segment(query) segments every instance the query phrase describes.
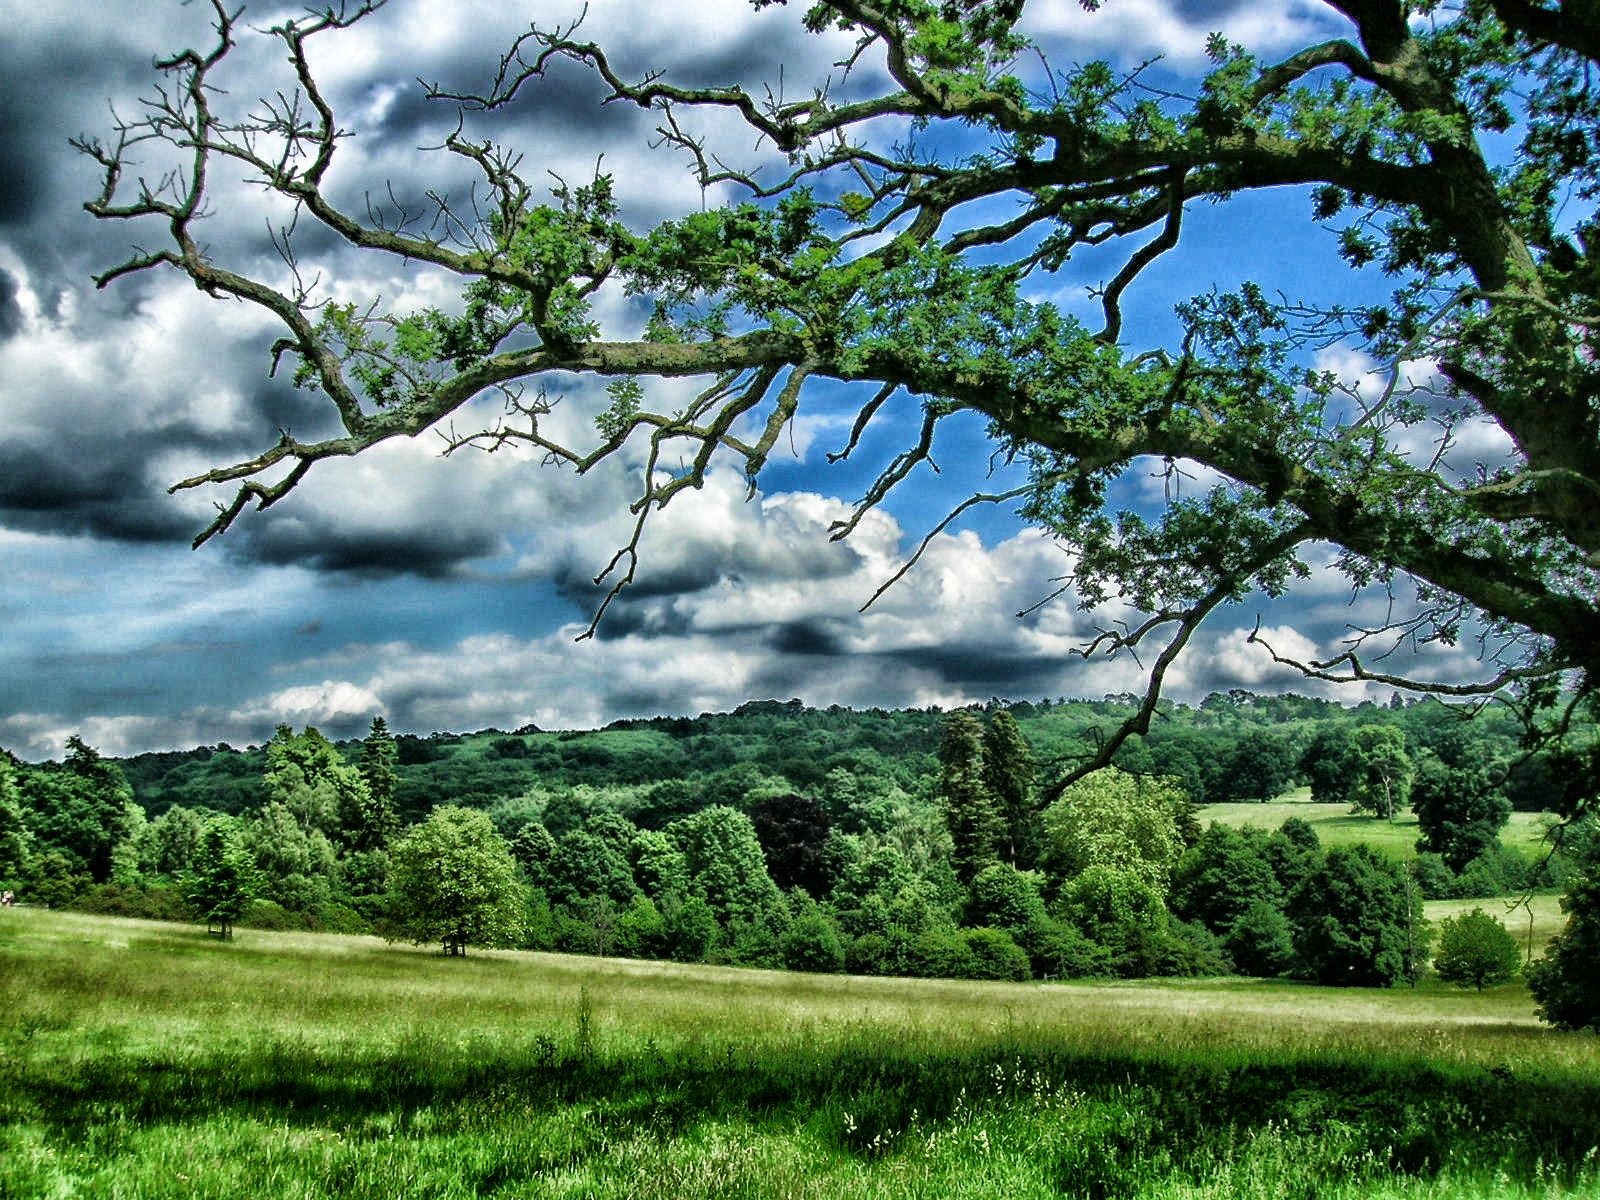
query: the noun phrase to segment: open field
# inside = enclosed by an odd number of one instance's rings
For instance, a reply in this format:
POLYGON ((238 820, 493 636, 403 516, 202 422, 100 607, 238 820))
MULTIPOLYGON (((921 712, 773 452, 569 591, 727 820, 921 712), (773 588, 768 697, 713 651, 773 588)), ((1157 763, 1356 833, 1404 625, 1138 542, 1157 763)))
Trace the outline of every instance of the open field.
MULTIPOLYGON (((1215 820, 1229 826, 1253 825, 1264 830, 1275 830, 1291 817, 1301 818, 1313 827, 1325 847, 1363 842, 1394 858, 1412 857, 1420 832, 1416 815, 1406 810, 1390 822, 1373 816, 1352 814, 1347 803, 1311 803, 1304 789, 1269 802, 1222 803, 1201 806, 1196 814, 1203 825, 1215 820)), ((1552 817, 1544 813, 1514 812, 1500 838, 1505 845, 1534 855, 1548 848, 1542 839, 1552 817)))
POLYGON ((169 1196, 826 1197, 1538 1197, 1600 1193, 1600 1039, 1541 1028, 1520 985, 1491 990, 1339 991, 1243 980, 1097 985, 1000 985, 797 975, 516 953, 480 953, 461 960, 373 939, 247 931, 229 946, 188 927, 13 909, 0 919, 0 1196, 165 1197, 169 1196))

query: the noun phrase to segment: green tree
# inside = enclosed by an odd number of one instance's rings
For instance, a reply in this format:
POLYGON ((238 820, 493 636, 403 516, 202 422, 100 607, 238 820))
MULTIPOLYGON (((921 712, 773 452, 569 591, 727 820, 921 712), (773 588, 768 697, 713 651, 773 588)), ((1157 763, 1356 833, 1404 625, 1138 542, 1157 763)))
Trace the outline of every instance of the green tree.
POLYGON ((25 821, 33 837, 37 853, 59 852, 98 884, 111 879, 115 849, 133 830, 142 813, 134 804, 132 790, 119 767, 74 735, 67 740, 68 754, 60 766, 47 765, 27 771, 21 779, 21 797, 25 821))
POLYGON ((1289 897, 1288 914, 1293 926, 1300 973, 1318 983, 1339 986, 1385 987, 1416 980, 1425 960, 1426 945, 1420 891, 1410 884, 1402 867, 1383 858, 1365 844, 1331 847, 1320 864, 1289 897))
POLYGON ((1292 748, 1281 734, 1270 730, 1253 729, 1243 735, 1235 744, 1225 763, 1225 769, 1214 794, 1215 800, 1272 800, 1288 788, 1291 782, 1296 761, 1292 748))
POLYGON ((1107 867, 1136 878, 1159 895, 1166 894, 1170 873, 1183 848, 1178 832, 1177 813, 1188 801, 1170 780, 1128 774, 1116 768, 1109 768, 1070 784, 1044 812, 1045 839, 1044 866, 1056 879, 1070 879, 1093 866, 1107 867))
POLYGON ((939 751, 940 773, 939 793, 944 817, 953 845, 953 864, 958 880, 967 884, 988 865, 998 860, 998 848, 1006 827, 985 766, 983 726, 972 713, 960 709, 946 716, 939 751))
POLYGON ((28 864, 30 837, 23 814, 20 790, 17 785, 15 768, 9 755, 0 749, 0 884, 10 887, 18 881, 28 864))
POLYGON ((964 916, 965 924, 976 927, 990 927, 1007 931, 1014 937, 1023 938, 1029 929, 1038 925, 1045 918, 1045 908, 1041 893, 1041 878, 1033 872, 1021 872, 1008 863, 996 863, 986 868, 975 877, 970 886, 964 916))
POLYGON ((1510 819, 1511 805, 1504 793, 1491 779, 1488 771, 1481 767, 1449 767, 1431 756, 1422 759, 1410 795, 1422 835, 1416 844, 1419 851, 1438 853, 1453 872, 1460 873, 1468 864, 1498 843, 1500 832, 1510 819))
POLYGON ((381 850, 386 848, 398 829, 395 801, 395 795, 398 784, 398 756, 394 740, 382 715, 375 715, 372 720, 368 735, 363 744, 359 770, 367 789, 367 805, 361 815, 361 822, 355 844, 360 850, 381 850))
POLYGON ((666 834, 684 856, 691 892, 701 896, 722 924, 732 922, 761 923, 780 901, 779 891, 771 880, 753 824, 746 814, 725 806, 712 806, 667 827, 666 834))
POLYGON ((513 946, 519 942, 525 914, 525 900, 515 861, 490 819, 482 812, 448 805, 435 808, 426 820, 408 830, 394 845, 389 937, 421 943, 439 941, 447 955, 465 955, 468 945, 513 946))
POLYGON ((1345 761, 1348 799, 1354 809, 1390 820, 1409 803, 1415 768, 1406 748, 1404 732, 1392 725, 1364 725, 1352 731, 1345 761))
POLYGON ((1481 992, 1486 985, 1503 982, 1514 977, 1521 967, 1521 954, 1515 939, 1501 923, 1478 907, 1470 912, 1443 920, 1438 927, 1438 951, 1434 961, 1435 970, 1442 979, 1465 986, 1471 985, 1481 992))
POLYGON ((193 854, 192 865, 183 878, 184 896, 199 918, 215 929, 223 939, 231 939, 233 924, 245 915, 256 894, 259 879, 253 856, 231 818, 213 818, 205 824, 193 854))
MULTIPOLYGON (((699 486, 723 456, 756 481, 788 430, 827 403, 858 402, 846 452, 885 454, 845 533, 928 460, 939 427, 975 415, 1026 478, 1005 493, 1067 549, 1067 584, 1089 604, 1116 594, 1152 618, 1098 634, 1098 648, 1150 648, 1151 686, 1122 729, 1147 730, 1167 668, 1211 614, 1255 591, 1277 596, 1309 573, 1308 547, 1333 547, 1329 567, 1358 585, 1384 584, 1410 609, 1332 662, 1295 662, 1305 673, 1449 693, 1519 691, 1537 716, 1564 676, 1593 715, 1600 542, 1600 326, 1587 318, 1600 306, 1600 120, 1589 89, 1600 46, 1582 6, 1473 0, 1438 20, 1403 0, 1329 3, 1341 30, 1271 61, 1214 36, 1203 78, 1160 88, 1104 62, 1056 63, 1076 50, 1028 39, 1021 4, 823 1, 797 20, 859 37, 859 51, 795 103, 734 87, 673 85, 662 61, 631 81, 591 42, 545 26, 525 33, 488 95, 456 98, 463 126, 438 147, 448 162, 482 168, 473 204, 453 205, 422 163, 404 191, 436 196, 436 221, 341 202, 385 193, 341 171, 355 127, 315 85, 321 45, 391 11, 375 4, 272 26, 286 75, 257 95, 238 84, 263 56, 235 53, 247 32, 217 6, 215 43, 163 59, 161 83, 109 139, 77 142, 103 175, 88 212, 165 231, 99 277, 101 285, 148 270, 178 270, 208 295, 256 304, 281 325, 298 381, 327 399, 334 432, 310 441, 263 428, 261 449, 176 483, 229 488, 201 542, 281 498, 321 465, 443 424, 455 445, 525 443, 552 461, 589 469, 609 456, 641 452, 684 469, 642 473, 631 510, 644 516, 699 486), (629 226, 605 175, 545 193, 516 164, 545 161, 537 146, 493 144, 494 109, 571 102, 569 75, 542 69, 562 58, 597 75, 597 95, 659 110, 651 124, 726 201, 639 230, 629 226), (1339 252, 1352 272, 1381 271, 1384 291, 1326 270, 1280 300, 1271 281, 1179 300, 1170 331, 1136 342, 1123 302, 1184 272, 1190 206, 1238 223, 1252 194, 1294 195, 1306 221, 1278 235, 1339 252), (301 217, 286 230, 299 278, 334 277, 333 256, 356 252, 461 283, 457 302, 402 309, 374 292, 337 301, 293 289, 205 225, 256 210, 238 191, 273 193, 301 217), (534 403, 480 432, 454 429, 482 393, 586 373, 610 379, 612 402, 581 441, 534 403), (1476 680, 1409 678, 1372 648, 1457 642, 1487 622, 1499 635, 1476 680), (1118 510, 1121 483, 1199 463, 1220 480, 1208 490, 1173 486, 1154 514, 1118 510), (1445 435, 1486 426, 1503 437, 1504 458, 1477 471, 1451 454, 1414 452, 1437 419, 1445 435), (1086 320, 1059 306, 1060 272, 1082 252, 1106 265, 1099 313, 1086 320), (1313 350, 1341 339, 1380 365, 1377 386, 1351 389, 1314 363, 1313 350), (771 148, 744 169, 710 144, 698 118, 708 110, 750 127, 733 142, 771 148), (637 297, 640 325, 602 335, 592 303, 607 284, 637 297), (897 446, 888 398, 901 388, 924 403, 923 429, 897 446), (703 402, 685 407, 656 378, 708 380, 703 402)), ((612 562, 617 589, 635 577, 638 529, 612 562)), ((1110 763, 1123 738, 1112 736, 1084 768, 1110 763)))
POLYGON ((377 847, 380 821, 361 771, 345 762, 338 749, 313 726, 296 735, 288 725, 279 725, 266 749, 267 764, 263 779, 268 801, 282 804, 306 832, 318 831, 337 847, 354 849, 377 847))
POLYGON ((1029 869, 1037 859, 1040 837, 1034 795, 1037 767, 1030 749, 1014 716, 1007 709, 999 709, 990 716, 983 743, 983 762, 986 782, 997 806, 1002 825, 1000 848, 1002 860, 1019 869, 1029 869))
POLYGON ((1212 821, 1195 845, 1185 852, 1174 873, 1171 902, 1174 912, 1184 919, 1197 920, 1217 935, 1226 936, 1235 922, 1259 902, 1280 910, 1285 896, 1266 853, 1267 837, 1254 828, 1239 830, 1212 821))
POLYGON ((1349 752, 1350 730, 1343 724, 1324 725, 1314 735, 1301 756, 1297 767, 1310 784, 1310 799, 1315 803, 1329 803, 1348 802, 1348 781, 1346 773, 1346 758, 1349 752))
POLYGON ((1543 956, 1532 964, 1527 972, 1529 989, 1536 1002, 1541 1019, 1567 1030, 1592 1029, 1600 1032, 1600 827, 1592 817, 1569 830, 1566 849, 1572 870, 1561 903, 1568 920, 1564 928, 1547 945, 1543 956))
POLYGON ((1069 880, 1062 890, 1061 914, 1092 942, 1106 950, 1117 970, 1125 974, 1143 974, 1137 962, 1141 948, 1166 934, 1169 917, 1160 894, 1142 874, 1107 864, 1093 864, 1069 880))

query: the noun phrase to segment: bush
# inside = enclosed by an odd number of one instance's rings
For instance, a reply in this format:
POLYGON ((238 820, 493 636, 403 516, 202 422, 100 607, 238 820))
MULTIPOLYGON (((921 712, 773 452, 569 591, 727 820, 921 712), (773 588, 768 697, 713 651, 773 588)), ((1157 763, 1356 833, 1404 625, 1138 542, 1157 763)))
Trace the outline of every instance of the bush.
POLYGON ((784 964, 789 970, 829 973, 839 973, 845 968, 845 955, 839 935, 832 922, 822 912, 814 911, 796 919, 781 939, 781 951, 784 964))
POLYGON ((923 932, 913 939, 908 949, 906 966, 909 973, 919 977, 957 979, 971 978, 977 966, 976 960, 965 939, 955 930, 934 929, 923 932))
POLYGON ((74 897, 66 906, 76 911, 104 915, 154 920, 185 921, 193 919, 193 914, 179 888, 169 885, 151 885, 146 887, 106 883, 91 888, 74 897))
POLYGON ((972 961, 968 974, 960 977, 971 979, 1023 981, 1032 977, 1029 956, 1004 930, 981 927, 961 930, 960 935, 966 944, 972 961))
POLYGON ((1047 917, 1029 927, 1026 936, 1026 944, 1034 974, 1045 979, 1069 979, 1103 977, 1112 974, 1111 957, 1105 949, 1082 934, 1075 926, 1055 921, 1047 917))

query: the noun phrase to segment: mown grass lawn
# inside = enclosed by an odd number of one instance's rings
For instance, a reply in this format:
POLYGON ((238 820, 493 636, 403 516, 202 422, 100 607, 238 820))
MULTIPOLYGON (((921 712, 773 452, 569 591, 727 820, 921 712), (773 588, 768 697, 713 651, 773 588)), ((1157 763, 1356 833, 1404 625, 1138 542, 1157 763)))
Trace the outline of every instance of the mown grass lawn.
MULTIPOLYGON (((1364 843, 1395 859, 1413 857, 1420 830, 1416 815, 1407 809, 1390 821, 1372 816, 1352 813, 1347 803, 1312 803, 1305 788, 1269 802, 1220 803, 1201 806, 1196 814, 1203 825, 1214 820, 1234 827, 1253 825, 1267 831, 1278 829, 1289 817, 1299 818, 1312 826, 1324 847, 1364 843)), ((1500 837, 1504 845, 1537 855, 1548 848, 1543 838, 1554 817, 1545 813, 1514 812, 1500 837)))
POLYGON ((1541 1028, 1521 987, 1349 992, 1248 980, 1121 984, 1005 985, 817 976, 499 952, 458 959, 366 938, 244 932, 230 945, 183 926, 10 909, 0 919, 0 1197, 336 1196, 657 1197, 1538 1197, 1600 1193, 1600 1041, 1541 1028))

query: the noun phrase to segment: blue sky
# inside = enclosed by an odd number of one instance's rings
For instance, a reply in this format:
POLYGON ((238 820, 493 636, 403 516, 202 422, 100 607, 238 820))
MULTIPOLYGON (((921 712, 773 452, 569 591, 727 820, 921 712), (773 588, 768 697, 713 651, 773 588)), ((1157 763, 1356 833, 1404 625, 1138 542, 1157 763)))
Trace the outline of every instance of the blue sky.
MULTIPOLYGON (((0 0, 2 119, 13 149, 0 175, 0 745, 30 759, 58 756, 73 731, 110 753, 265 740, 280 720, 352 735, 381 711, 398 730, 592 726, 620 716, 701 712, 764 696, 858 705, 948 705, 991 697, 1092 696, 1139 686, 1138 664, 1073 656, 1097 620, 1063 599, 1024 620, 1014 614, 1053 592, 1063 553, 1006 512, 983 511, 935 541, 920 566, 864 616, 856 611, 943 513, 986 480, 988 449, 975 422, 948 430, 936 451, 942 474, 919 474, 842 545, 825 535, 864 487, 874 461, 828 467, 824 453, 843 444, 850 414, 821 393, 751 502, 731 469, 666 511, 646 540, 639 585, 591 640, 576 641, 598 597, 588 581, 626 536, 625 463, 580 480, 513 454, 440 456, 437 436, 386 445, 355 461, 323 464, 293 497, 195 552, 187 547, 218 497, 164 492, 175 478, 264 448, 284 426, 306 437, 325 424, 317 400, 265 375, 272 325, 239 305, 209 301, 179 277, 144 274, 97 293, 88 277, 129 254, 132 231, 92 221, 81 209, 97 178, 66 138, 109 129, 108 104, 130 113, 155 55, 207 40, 205 7, 161 0, 109 0, 95 7, 0 0)), ((394 0, 325 59, 325 81, 358 134, 341 152, 351 180, 418 179, 437 166, 417 149, 448 130, 450 111, 419 101, 416 77, 476 83, 532 11, 453 0, 394 0)), ((1352 294, 1329 235, 1309 228, 1305 197, 1275 193, 1189 211, 1187 250, 1160 263, 1128 298, 1129 342, 1156 344, 1170 331, 1175 300, 1251 276, 1288 293, 1352 294)), ((594 0, 585 29, 630 73, 669 64, 674 78, 807 81, 824 75, 841 45, 803 34, 797 8, 752 13, 743 0, 713 0, 686 11, 628 0, 594 0)), ((1221 28, 1269 58, 1341 29, 1336 13, 1310 0, 1269 4, 1114 0, 1092 17, 1065 0, 1031 7, 1028 22, 1059 64, 1105 56, 1125 67, 1164 54, 1159 70, 1175 82, 1201 68, 1205 31, 1221 28)), ((541 166, 581 179, 603 152, 630 221, 638 227, 701 202, 682 162, 647 147, 649 120, 636 110, 595 110, 592 91, 575 75, 503 124, 541 166)), ((1202 634, 1169 691, 1182 700, 1227 687, 1316 689, 1277 670, 1239 632, 1260 617, 1296 650, 1325 653, 1360 612, 1340 579, 1322 570, 1287 603, 1245 605, 1202 634)), ((439 282, 332 253, 323 264, 331 290, 437 300, 439 282)), ((261 257, 266 209, 237 192, 207 228, 226 252, 261 257)), ((273 48, 247 35, 230 89, 240 97, 278 84, 273 48)), ((1049 283, 1060 303, 1094 313, 1085 288, 1110 272, 1090 260, 1049 283)), ((581 384, 566 400, 576 422, 601 399, 581 384)), ((1336 348, 1327 360, 1358 375, 1372 364, 1336 348)), ((245 18, 263 26, 281 14, 259 6, 245 18)), ((629 317, 621 302, 602 312, 611 324, 629 317)), ((576 14, 541 2, 542 20, 576 14)))

